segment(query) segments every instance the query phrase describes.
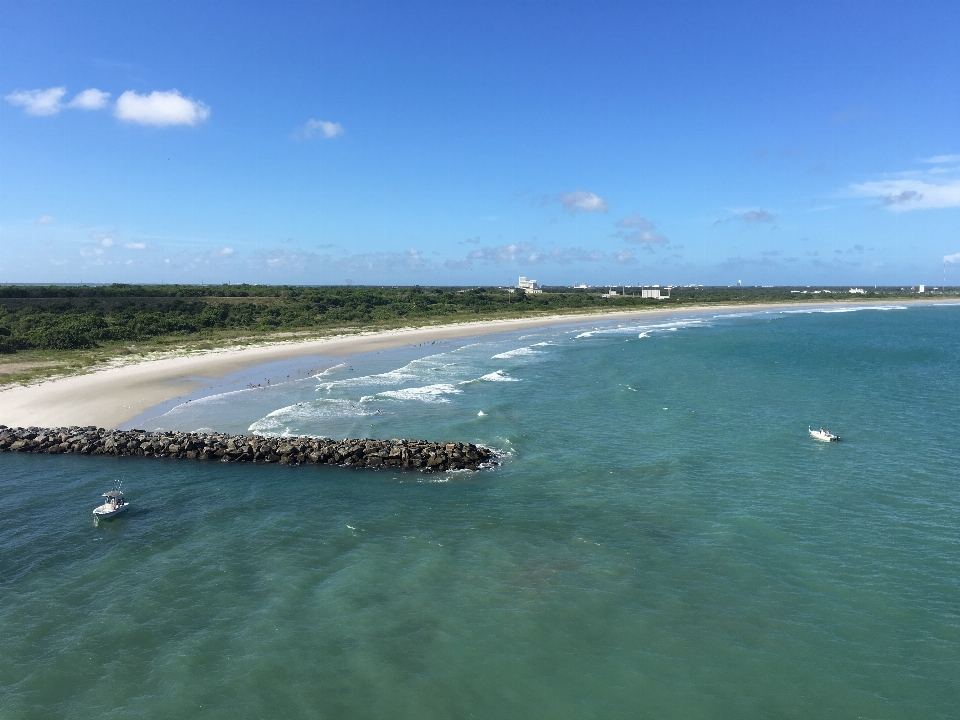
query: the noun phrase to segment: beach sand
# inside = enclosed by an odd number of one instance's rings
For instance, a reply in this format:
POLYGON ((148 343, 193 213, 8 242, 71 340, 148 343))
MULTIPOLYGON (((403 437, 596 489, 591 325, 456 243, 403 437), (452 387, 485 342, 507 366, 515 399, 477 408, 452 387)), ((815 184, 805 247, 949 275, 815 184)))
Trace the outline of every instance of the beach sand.
POLYGON ((335 358, 435 341, 594 321, 619 321, 668 315, 692 315, 733 311, 746 312, 773 307, 783 309, 834 306, 838 303, 799 305, 767 304, 654 309, 505 319, 398 329, 301 341, 275 343, 215 351, 208 351, 108 368, 87 374, 55 379, 33 385, 9 387, 0 392, 0 425, 57 427, 77 425, 81 426, 116 427, 155 405, 186 395, 208 385, 217 378, 266 363, 307 356, 335 358))

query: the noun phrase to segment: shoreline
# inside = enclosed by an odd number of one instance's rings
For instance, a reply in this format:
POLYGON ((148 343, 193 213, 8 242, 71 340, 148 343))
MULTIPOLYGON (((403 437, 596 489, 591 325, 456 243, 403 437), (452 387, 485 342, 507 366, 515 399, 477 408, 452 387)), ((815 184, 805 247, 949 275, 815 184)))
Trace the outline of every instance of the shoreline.
POLYGON ((640 318, 778 309, 819 309, 841 305, 864 306, 887 304, 937 304, 943 301, 931 299, 888 301, 832 301, 812 303, 769 303, 710 305, 501 319, 404 328, 208 351, 111 367, 85 374, 58 378, 33 385, 8 387, 0 391, 0 424, 25 427, 95 426, 113 428, 158 405, 202 389, 218 378, 267 363, 309 356, 330 359, 402 347, 438 340, 458 339, 538 328, 594 322, 615 322, 640 318))

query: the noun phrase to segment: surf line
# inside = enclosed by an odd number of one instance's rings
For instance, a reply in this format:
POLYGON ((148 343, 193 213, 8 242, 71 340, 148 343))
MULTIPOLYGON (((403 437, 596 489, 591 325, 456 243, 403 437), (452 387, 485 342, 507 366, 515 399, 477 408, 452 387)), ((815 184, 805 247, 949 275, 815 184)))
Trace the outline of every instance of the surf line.
POLYGON ((276 437, 166 431, 152 432, 141 430, 108 430, 96 427, 30 428, 9 428, 0 424, 0 451, 32 453, 149 457, 229 462, 274 463, 289 465, 312 464, 376 469, 389 468, 430 472, 452 470, 478 470, 498 465, 498 454, 491 448, 471 443, 412 440, 348 439, 340 440, 318 437, 276 437))

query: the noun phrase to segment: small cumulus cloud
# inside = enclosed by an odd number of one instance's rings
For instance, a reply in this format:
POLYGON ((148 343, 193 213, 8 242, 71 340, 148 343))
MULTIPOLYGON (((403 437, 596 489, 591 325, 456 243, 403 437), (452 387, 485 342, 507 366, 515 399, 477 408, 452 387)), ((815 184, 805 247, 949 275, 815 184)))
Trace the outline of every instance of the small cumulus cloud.
POLYGON ((112 232, 91 232, 88 237, 92 242, 88 244, 88 247, 96 246, 98 248, 108 248, 114 246, 114 236, 120 233, 119 228, 115 228, 112 232))
POLYGON ((296 251, 283 248, 255 254, 246 261, 250 268, 266 267, 271 270, 281 270, 285 273, 319 269, 353 274, 354 272, 369 273, 406 274, 436 269, 436 264, 423 256, 422 252, 414 248, 405 251, 331 254, 321 254, 305 251, 296 251))
POLYGON ((960 206, 960 180, 956 180, 939 183, 932 183, 917 179, 906 178, 900 179, 869 182, 850 185, 849 191, 855 196, 877 198, 882 206, 896 212, 923 209, 934 209, 960 206))
POLYGON ((653 232, 649 230, 638 230, 621 236, 624 242, 634 244, 650 245, 661 244, 666 244, 670 242, 665 236, 653 232))
POLYGON ((615 224, 619 227, 626 228, 638 228, 643 230, 654 229, 654 224, 642 217, 636 213, 632 213, 615 224))
POLYGON ((762 209, 757 210, 751 210, 746 212, 741 216, 744 221, 748 223, 772 223, 775 221, 775 217, 770 213, 762 209))
POLYGON ((55 218, 50 215, 43 215, 38 218, 36 222, 39 224, 48 224, 54 222, 55 218))
POLYGON ((140 242, 129 242, 124 244, 124 248, 128 249, 137 250, 145 250, 147 247, 146 243, 140 242))
POLYGON ((574 214, 581 212, 601 212, 606 213, 608 210, 608 202, 594 193, 588 192, 581 190, 574 191, 560 194, 559 199, 562 205, 567 212, 574 214))
POLYGON ((585 249, 578 246, 553 248, 548 251, 542 250, 532 243, 521 242, 482 248, 472 251, 460 260, 447 260, 444 265, 450 269, 460 269, 473 267, 474 263, 481 263, 501 265, 536 265, 548 263, 562 265, 568 265, 576 263, 591 263, 607 261, 623 264, 636 262, 631 250, 625 250, 608 254, 598 249, 585 249))
POLYGON ((105 107, 110 96, 110 93, 101 91, 95 88, 89 88, 78 93, 70 102, 67 107, 86 110, 97 110, 105 107))
POLYGON ((181 125, 193 126, 206 120, 210 114, 210 109, 203 103, 181 95, 177 89, 169 91, 155 91, 147 95, 141 95, 133 91, 126 91, 117 100, 115 110, 116 117, 123 121, 144 125, 160 126, 181 125))
POLYGON ((621 238, 625 242, 633 244, 648 245, 666 244, 670 241, 662 235, 654 232, 656 225, 650 221, 636 213, 632 213, 615 224, 619 227, 629 229, 616 232, 613 236, 621 238))
POLYGON ((960 154, 947 154, 943 155, 939 155, 921 159, 921 162, 931 164, 943 164, 960 163, 960 154))
POLYGON ((943 262, 947 264, 960 264, 960 252, 944 256, 943 262))
POLYGON ((326 139, 331 139, 341 135, 345 132, 341 123, 323 120, 318 120, 311 118, 302 127, 302 133, 304 137, 309 138, 319 135, 326 139))
POLYGON ((533 261, 537 256, 536 247, 529 243, 513 243, 492 247, 486 247, 470 252, 464 260, 490 262, 498 264, 514 263, 520 261, 533 261))
POLYGON ((16 91, 4 97, 8 102, 16 106, 22 106, 27 114, 38 116, 48 116, 57 114, 62 109, 61 100, 67 91, 64 87, 54 87, 43 90, 39 89, 31 90, 16 91))
POLYGON ((235 252, 233 248, 227 247, 222 247, 213 251, 213 254, 217 256, 226 257, 232 256, 235 252))

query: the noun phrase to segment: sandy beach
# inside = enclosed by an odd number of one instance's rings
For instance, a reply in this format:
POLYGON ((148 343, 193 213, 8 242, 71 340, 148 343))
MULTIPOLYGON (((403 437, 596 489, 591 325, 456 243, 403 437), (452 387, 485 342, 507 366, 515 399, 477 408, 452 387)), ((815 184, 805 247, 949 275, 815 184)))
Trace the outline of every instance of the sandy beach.
POLYGON ((794 307, 812 308, 834 306, 837 302, 799 305, 768 304, 713 306, 545 316, 531 318, 505 319, 398 329, 302 341, 282 342, 232 349, 209 351, 109 368, 82 375, 54 379, 34 385, 10 387, 0 392, 0 424, 11 426, 31 426, 52 427, 77 425, 82 426, 116 427, 155 405, 190 393, 209 385, 216 379, 235 372, 271 362, 301 357, 333 358, 435 341, 594 321, 619 321, 668 315, 692 315, 734 311, 746 312, 770 308, 788 309, 794 307))

